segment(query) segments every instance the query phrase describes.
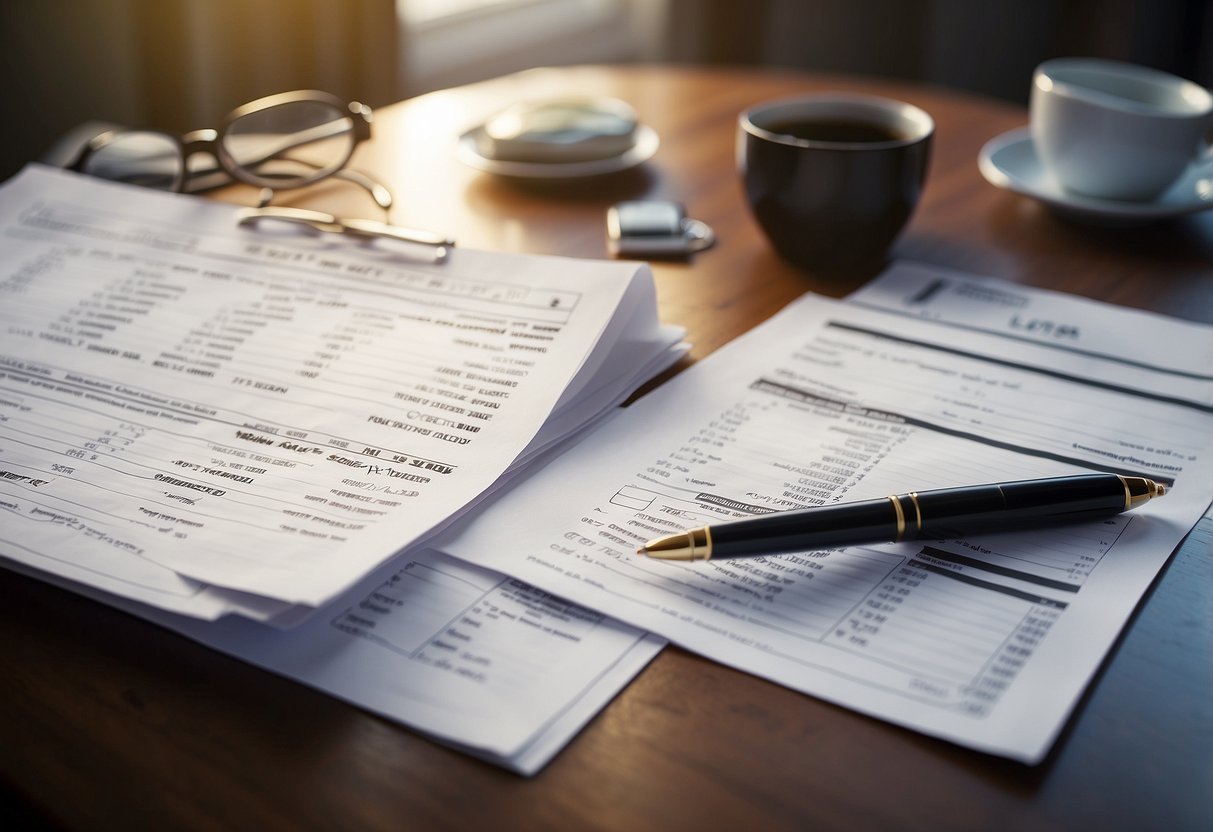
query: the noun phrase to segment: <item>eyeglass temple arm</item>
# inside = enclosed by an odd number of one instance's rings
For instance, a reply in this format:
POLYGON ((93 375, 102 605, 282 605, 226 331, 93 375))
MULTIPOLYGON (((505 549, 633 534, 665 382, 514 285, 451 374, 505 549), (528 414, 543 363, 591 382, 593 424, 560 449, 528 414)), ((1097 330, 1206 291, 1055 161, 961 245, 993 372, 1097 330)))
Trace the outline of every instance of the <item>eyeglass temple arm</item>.
POLYGON ((344 219, 318 211, 281 206, 263 206, 255 208, 243 208, 237 211, 237 225, 254 225, 263 220, 275 220, 304 225, 318 231, 369 238, 386 238, 433 248, 435 261, 442 262, 447 258, 449 248, 455 247, 455 241, 443 236, 420 230, 389 225, 378 221, 359 219, 344 219))
POLYGON ((387 224, 379 221, 355 218, 338 220, 344 231, 358 236, 371 237, 382 237, 442 248, 455 247, 454 240, 430 232, 387 224))

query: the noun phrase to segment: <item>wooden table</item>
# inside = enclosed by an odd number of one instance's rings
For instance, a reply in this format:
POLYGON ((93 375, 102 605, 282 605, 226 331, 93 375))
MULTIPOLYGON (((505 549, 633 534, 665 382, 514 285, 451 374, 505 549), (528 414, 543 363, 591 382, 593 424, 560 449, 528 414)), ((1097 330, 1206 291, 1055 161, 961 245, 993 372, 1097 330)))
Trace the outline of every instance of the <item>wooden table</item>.
MULTIPOLYGON (((27 578, 0 571, 0 779, 17 820, 45 819, 72 828, 434 829, 438 828, 695 829, 1209 829, 1213 827, 1213 524, 1205 520, 1169 564, 1091 686, 1048 760, 1034 769, 954 747, 779 687, 670 647, 538 776, 529 781, 444 748, 397 725, 204 648, 126 615, 27 578)), ((534 71, 423 97, 376 112, 375 139, 360 149, 356 164, 392 185, 398 198, 394 221, 453 234, 461 246, 605 257, 604 211, 615 200, 644 197, 676 198, 717 230, 720 244, 690 261, 655 265, 662 317, 687 327, 699 359, 808 290, 840 297, 855 286, 800 272, 777 260, 748 216, 733 168, 735 115, 751 102, 795 92, 842 89, 896 96, 927 109, 938 122, 934 162, 924 199, 892 254, 1213 323, 1213 215, 1132 231, 1086 228, 1063 221, 1033 201, 996 189, 980 177, 975 160, 984 141, 1027 122, 1024 109, 945 90, 849 78, 678 68, 580 68, 534 71), (508 102, 583 92, 613 94, 630 101, 663 140, 656 157, 639 169, 594 181, 529 186, 474 172, 453 158, 456 135, 508 102)), ((368 200, 347 185, 323 185, 299 200, 327 210, 373 217, 368 200)))

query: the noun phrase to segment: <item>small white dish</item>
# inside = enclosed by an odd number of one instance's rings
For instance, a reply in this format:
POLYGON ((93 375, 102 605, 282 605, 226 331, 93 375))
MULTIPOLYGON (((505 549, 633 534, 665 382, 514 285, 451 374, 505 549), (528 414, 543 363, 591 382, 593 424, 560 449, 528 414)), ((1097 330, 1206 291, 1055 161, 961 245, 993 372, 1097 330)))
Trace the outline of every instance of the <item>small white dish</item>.
POLYGON ((1123 201, 1084 196, 1066 191, 1044 168, 1037 155, 1028 126, 1002 134, 987 142, 980 151, 978 161, 980 171, 987 180, 995 186, 1037 199, 1060 211, 1090 222, 1122 225, 1145 224, 1213 208, 1213 168, 1206 164, 1196 164, 1165 192, 1153 200, 1141 201, 1123 201))
POLYGON ((643 124, 637 126, 635 141, 629 149, 620 154, 599 159, 571 162, 526 162, 495 160, 482 155, 478 149, 478 135, 482 127, 473 128, 460 136, 457 147, 458 158, 467 165, 482 171, 502 176, 525 179, 566 179, 590 177, 619 172, 632 168, 646 161, 656 153, 660 143, 657 133, 651 128, 643 124))

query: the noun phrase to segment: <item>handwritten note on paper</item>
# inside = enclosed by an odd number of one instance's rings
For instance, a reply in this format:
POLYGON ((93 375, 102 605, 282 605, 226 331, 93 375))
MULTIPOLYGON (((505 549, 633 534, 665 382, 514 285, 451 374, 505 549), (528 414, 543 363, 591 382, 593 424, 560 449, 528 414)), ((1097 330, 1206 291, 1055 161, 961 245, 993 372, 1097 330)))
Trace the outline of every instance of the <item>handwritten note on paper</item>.
MULTIPOLYGON (((1213 377, 1167 345, 1173 323, 1085 301, 1068 310, 1085 332, 1123 331, 1131 318, 1136 336, 1129 345, 1104 336, 1107 351, 1020 342, 917 315, 807 297, 627 409, 593 437, 500 500, 440 548, 462 558, 488 565, 664 636, 702 654, 861 711, 970 746, 1034 763, 1043 756, 1109 647, 1157 571, 1213 499, 1213 377), (1142 474, 1172 485, 1166 498, 1102 523, 918 544, 896 544, 692 564, 644 559, 633 552, 638 543, 680 529, 771 511, 939 487, 1087 472, 1095 469, 1142 474), (510 517, 537 517, 529 527, 502 534, 510 517)), ((1049 298, 1032 299, 1046 312, 1049 298)))
POLYGON ((401 548, 434 530, 492 487, 533 442, 554 442, 549 418, 558 408, 564 436, 594 416, 587 398, 601 408, 639 384, 635 368, 660 368, 680 333, 657 325, 651 275, 623 264, 456 251, 442 264, 411 260, 375 247, 236 227, 230 206, 32 168, 3 187, 0 228, 8 271, 0 285, 0 493, 7 516, 0 553, 42 569, 151 604, 208 617, 232 610, 263 618, 286 604, 321 604, 401 548))

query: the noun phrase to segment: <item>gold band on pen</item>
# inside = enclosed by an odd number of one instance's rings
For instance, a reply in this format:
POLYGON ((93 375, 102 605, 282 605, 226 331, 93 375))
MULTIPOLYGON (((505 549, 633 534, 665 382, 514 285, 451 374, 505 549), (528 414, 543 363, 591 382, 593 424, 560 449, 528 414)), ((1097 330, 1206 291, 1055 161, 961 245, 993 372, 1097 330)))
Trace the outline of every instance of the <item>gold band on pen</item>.
MULTIPOLYGON (((684 557, 679 559, 694 560, 710 560, 712 555, 712 545, 710 527, 705 526, 685 531, 684 557)), ((676 538, 668 538, 673 541, 676 538)))
POLYGON ((895 495, 891 495, 887 497, 891 502, 895 510, 897 527, 897 532, 895 542, 899 542, 903 540, 906 527, 905 517, 899 501, 899 497, 895 495))
POLYGON ((914 506, 915 511, 916 529, 916 537, 922 533, 923 527, 923 521, 921 509, 918 499, 918 493, 912 490, 908 495, 914 506))

